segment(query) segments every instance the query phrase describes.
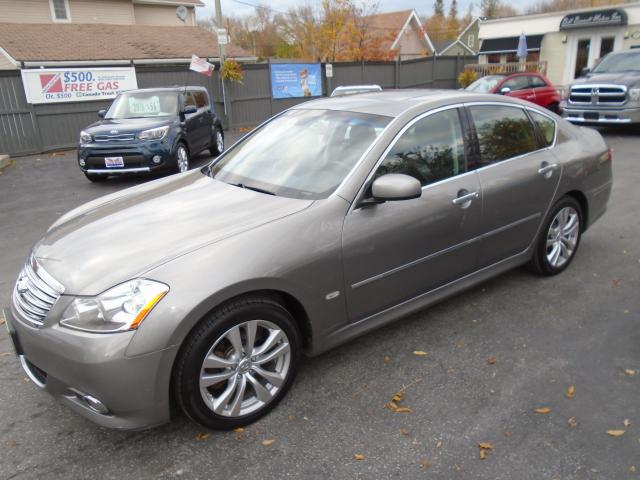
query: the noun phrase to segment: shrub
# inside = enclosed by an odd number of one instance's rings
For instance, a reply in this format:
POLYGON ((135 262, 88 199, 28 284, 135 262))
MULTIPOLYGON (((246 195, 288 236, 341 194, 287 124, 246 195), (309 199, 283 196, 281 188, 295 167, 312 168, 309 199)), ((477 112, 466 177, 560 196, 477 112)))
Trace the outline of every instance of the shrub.
POLYGON ((220 72, 221 79, 228 81, 243 84, 243 73, 241 65, 236 61, 232 59, 228 59, 223 62, 220 72))
POLYGON ((458 82, 462 88, 465 88, 477 80, 478 76, 476 71, 471 69, 466 69, 460 73, 458 77, 458 82))

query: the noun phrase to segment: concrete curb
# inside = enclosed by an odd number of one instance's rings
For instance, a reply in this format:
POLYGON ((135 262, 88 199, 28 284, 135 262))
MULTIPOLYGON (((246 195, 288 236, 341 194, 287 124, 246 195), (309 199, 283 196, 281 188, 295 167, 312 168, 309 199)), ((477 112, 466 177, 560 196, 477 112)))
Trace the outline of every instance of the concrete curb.
POLYGON ((4 154, 0 155, 0 170, 1 170, 9 165, 11 161, 9 155, 5 155, 4 154))

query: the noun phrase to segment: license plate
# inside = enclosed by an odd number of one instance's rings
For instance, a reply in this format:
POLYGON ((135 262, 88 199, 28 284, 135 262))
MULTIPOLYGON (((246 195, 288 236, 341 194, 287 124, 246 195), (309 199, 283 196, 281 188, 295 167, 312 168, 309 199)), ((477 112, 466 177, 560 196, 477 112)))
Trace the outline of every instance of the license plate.
POLYGON ((124 167, 124 164, 123 157, 105 157, 105 166, 108 168, 119 168, 124 167))
POLYGON ((585 112, 584 115, 584 119, 587 120, 598 120, 599 118, 599 113, 595 112, 585 112))

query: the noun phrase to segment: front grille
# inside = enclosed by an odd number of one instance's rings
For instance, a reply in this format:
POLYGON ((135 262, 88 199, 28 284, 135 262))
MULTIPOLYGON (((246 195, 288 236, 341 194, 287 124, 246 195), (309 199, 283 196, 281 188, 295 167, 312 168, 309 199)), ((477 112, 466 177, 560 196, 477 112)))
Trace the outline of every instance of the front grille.
POLYGON ((18 317, 32 326, 38 327, 42 326, 45 318, 48 313, 57 301, 64 291, 64 287, 46 272, 37 262, 35 257, 31 256, 20 273, 13 292, 13 305, 18 317))
POLYGON ((93 139, 97 142, 130 142, 135 140, 136 135, 132 133, 130 134, 126 134, 104 135, 95 135, 93 139))
POLYGON ((574 104, 593 105, 619 105, 625 103, 627 96, 627 87, 619 85, 579 85, 571 87, 569 102, 574 104))

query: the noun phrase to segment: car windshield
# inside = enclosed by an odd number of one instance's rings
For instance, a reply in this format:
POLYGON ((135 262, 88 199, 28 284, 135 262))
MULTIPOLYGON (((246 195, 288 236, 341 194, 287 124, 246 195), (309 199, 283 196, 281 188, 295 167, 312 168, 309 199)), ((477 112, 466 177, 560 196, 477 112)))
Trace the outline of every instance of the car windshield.
POLYGON ((503 75, 489 75, 491 76, 486 76, 479 79, 474 82, 467 87, 466 86, 466 90, 475 92, 480 93, 486 93, 491 91, 504 77, 503 75))
POLYGON ((640 52, 635 53, 627 53, 609 54, 594 68, 593 73, 617 73, 629 71, 640 71, 640 52))
POLYGON ((177 92, 158 92, 130 92, 121 94, 116 98, 104 117, 110 119, 144 118, 170 116, 177 115, 178 111, 178 96, 177 92))
POLYGON ((303 199, 319 199, 328 197, 344 179, 367 149, 390 121, 390 117, 351 112, 308 109, 293 109, 279 116, 264 125, 236 145, 210 167, 210 174, 213 178, 234 185, 280 196, 303 199))

